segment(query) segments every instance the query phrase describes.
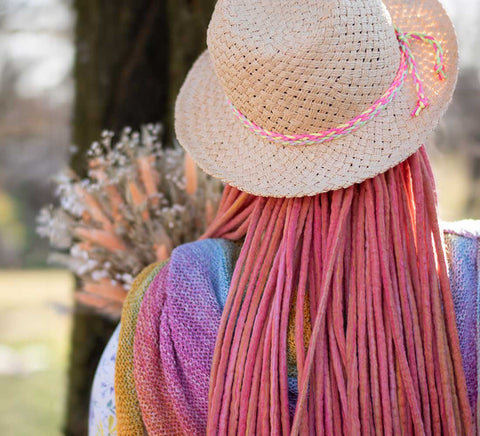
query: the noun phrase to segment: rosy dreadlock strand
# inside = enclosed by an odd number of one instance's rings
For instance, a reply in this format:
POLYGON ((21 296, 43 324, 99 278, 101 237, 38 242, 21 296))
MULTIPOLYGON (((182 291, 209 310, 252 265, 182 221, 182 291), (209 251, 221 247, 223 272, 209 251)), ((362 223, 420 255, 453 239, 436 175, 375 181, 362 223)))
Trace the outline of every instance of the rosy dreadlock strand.
MULTIPOLYGON (((345 434, 346 424, 342 417, 346 415, 346 398, 344 374, 343 373, 341 379, 339 376, 341 372, 337 371, 339 366, 337 365, 337 370, 335 369, 335 360, 339 361, 338 349, 335 344, 332 343, 332 358, 329 359, 330 368, 329 368, 332 390, 332 396, 333 412, 334 432, 333 434, 337 435, 345 434), (340 396, 342 390, 344 397, 343 399, 344 403, 343 405, 340 396)), ((332 306, 330 306, 329 314, 332 315, 332 306)), ((333 336, 333 329, 329 331, 332 333, 332 340, 335 340, 333 336)), ((332 318, 331 320, 332 324, 334 321, 332 318)))
MULTIPOLYGON (((397 185, 397 192, 399 196, 400 212, 401 222, 404 235, 402 239, 404 250, 404 256, 407 274, 411 291, 409 295, 410 306, 412 310, 415 343, 416 359, 416 368, 418 372, 420 389, 423 405, 423 413, 426 418, 426 431, 431 432, 432 425, 436 428, 435 432, 440 431, 439 426, 439 409, 435 386, 432 392, 427 379, 427 374, 428 368, 433 361, 432 357, 425 354, 426 348, 423 342, 422 328, 420 320, 422 315, 423 293, 412 291, 422 289, 420 283, 419 268, 417 268, 417 255, 415 237, 416 232, 413 227, 412 223, 415 222, 415 212, 411 206, 412 202, 407 201, 407 197, 413 198, 413 188, 410 182, 412 180, 409 166, 402 164, 402 166, 395 169, 397 176, 403 182, 397 185)), ((422 225, 423 219, 418 224, 422 225)))
MULTIPOLYGON (((431 312, 430 292, 424 292, 420 294, 420 301, 419 305, 422 324, 424 350, 427 374, 430 375, 427 379, 429 390, 430 403, 433 410, 433 430, 436 434, 440 434, 441 430, 440 405, 438 400, 437 385, 434 377, 430 376, 435 374, 435 360, 433 354, 433 324, 431 312)), ((424 223, 427 218, 424 213, 425 207, 423 197, 423 187, 421 183, 414 183, 413 188, 416 201, 415 221, 416 223, 416 245, 419 267, 419 285, 420 289, 428 289, 428 274, 426 246, 426 239, 424 223)), ((422 175, 418 163, 418 155, 414 155, 411 160, 411 165, 412 177, 418 181, 422 180, 422 175)), ((416 254, 412 251, 412 255, 416 254)))
MULTIPOLYGON (((328 358, 326 354, 326 341, 320 341, 323 345, 318 347, 316 355, 316 362, 315 371, 311 376, 311 387, 309 391, 308 403, 303 412, 299 410, 299 421, 303 422, 307 420, 310 428, 320 434, 323 430, 325 425, 324 417, 328 412, 328 405, 325 399, 326 391, 326 377, 325 375, 328 358), (308 416, 305 416, 309 411, 308 416)), ((310 263, 310 285, 311 289, 320 289, 322 279, 321 274, 325 258, 325 252, 322 247, 326 248, 329 225, 329 210, 330 199, 329 194, 320 197, 314 203, 314 224, 320 223, 319 228, 315 228, 313 235, 313 257, 310 263)), ((309 291, 310 309, 310 320, 315 319, 315 315, 317 311, 320 293, 309 291)), ((324 337, 326 330, 325 322, 321 324, 319 336, 324 337)), ((297 380, 301 380, 306 377, 304 373, 302 378, 297 378, 297 380)), ((305 368, 305 363, 302 369, 302 372, 305 368)))
POLYGON ((272 335, 271 336, 272 324, 272 318, 268 317, 266 329, 266 338, 263 349, 264 358, 261 370, 261 385, 259 405, 260 407, 260 415, 261 419, 260 424, 261 434, 267 435, 272 434, 270 423, 271 423, 271 400, 270 395, 271 391, 270 382, 271 380, 268 373, 268 368, 270 368, 271 363, 271 352, 270 354, 272 335))
POLYGON ((366 300, 365 278, 367 274, 367 269, 365 259, 365 189, 360 189, 358 196, 358 217, 357 226, 354 239, 355 245, 354 254, 356 261, 354 262, 357 266, 357 273, 355 285, 357 292, 356 308, 358 321, 358 328, 357 339, 358 343, 359 395, 362 429, 363 434, 371 434, 372 430, 371 402, 370 387, 368 380, 368 368, 367 333, 367 323, 365 310, 360 309, 364 307, 366 300))
POLYGON ((334 191, 332 195, 333 199, 332 204, 332 208, 342 200, 342 205, 338 221, 330 233, 331 237, 328 242, 327 251, 329 255, 327 258, 327 264, 320 294, 321 295, 317 310, 317 316, 313 326, 311 339, 306 358, 304 375, 299 384, 299 396, 296 411, 292 428, 292 435, 298 434, 300 423, 298 417, 302 414, 308 390, 308 383, 313 366, 313 361, 315 350, 323 320, 325 316, 325 310, 329 295, 328 291, 331 281, 333 273, 334 253, 338 244, 339 236, 343 228, 345 222, 347 211, 351 203, 353 190, 346 190, 344 191, 334 191))
MULTIPOLYGON (((306 302, 305 298, 307 290, 307 284, 312 244, 313 223, 314 211, 314 204, 311 200, 305 227, 305 236, 303 242, 300 263, 299 283, 298 286, 296 300, 295 323, 295 337, 298 379, 301 379, 303 375, 303 369, 305 357, 305 306, 306 302)), ((302 433, 308 435, 308 420, 303 420, 302 433)))
POLYGON ((249 434, 291 433, 370 434, 379 430, 379 422, 385 434, 428 432, 453 432, 471 435, 471 419, 451 296, 436 215, 433 185, 428 167, 423 164, 423 149, 409 160, 381 176, 348 189, 303 199, 270 199, 270 203, 252 196, 241 201, 230 190, 212 235, 217 236, 223 231, 236 237, 246 236, 229 292, 237 295, 226 302, 212 367, 208 434, 242 433, 249 434), (286 341, 291 309, 294 313, 299 396, 291 430, 286 391, 286 341), (303 349, 306 330, 305 306, 309 307, 309 322, 313 322, 308 352, 303 349), (241 212, 250 225, 238 220, 226 227, 241 212), (254 200, 256 204, 249 215, 245 210, 254 200), (271 213, 266 209, 275 207, 278 212, 271 213), (229 221, 221 217, 230 212, 229 221))
MULTIPOLYGON (((282 221, 278 222, 275 218, 274 220, 271 220, 279 225, 275 227, 278 228, 281 232, 282 225, 282 221)), ((257 256, 259 252, 256 252, 255 244, 252 245, 252 250, 255 256, 257 256)), ((224 401, 228 404, 229 401, 228 397, 224 397, 224 401)), ((249 271, 245 271, 245 276, 250 276, 250 272, 249 271)), ((250 280, 250 283, 253 284, 255 283, 255 280, 250 280)), ((278 247, 274 247, 274 248, 273 252, 277 251, 278 247)), ((241 331, 241 329, 236 328, 236 332, 241 331)), ((268 274, 264 273, 265 279, 266 280, 267 275, 268 274)), ((260 237, 262 235, 262 231, 260 231, 259 233, 260 237)), ((235 358, 236 357, 232 356, 231 356, 234 362, 235 358)), ((243 354, 241 356, 243 359, 243 354)), ((244 310, 245 312, 245 307, 244 310)))
MULTIPOLYGON (((212 417, 213 421, 208 420, 211 431, 216 430, 220 413, 222 397, 223 397, 223 385, 227 363, 225 359, 221 359, 222 355, 226 356, 228 350, 225 345, 223 351, 214 354, 212 365, 211 379, 216 381, 215 385, 211 383, 209 397, 212 402, 211 406, 212 412, 208 415, 212 417)), ((221 322, 218 333, 218 338, 222 338, 230 333, 226 330, 234 316, 230 317, 230 312, 234 313, 242 296, 238 293, 230 291, 224 309, 223 314, 227 314, 227 316, 222 316, 221 322)), ((234 290, 240 280, 246 280, 242 274, 242 270, 245 263, 252 262, 253 255, 249 259, 247 255, 253 239, 254 233, 247 231, 245 242, 237 263, 242 268, 235 268, 230 287, 234 290)), ((258 218, 261 208, 256 207, 250 219, 249 229, 255 229, 254 225, 258 222, 258 218)), ((261 202, 260 198, 257 202, 261 202)))
MULTIPOLYGON (((391 233, 392 240, 391 240, 393 251, 390 252, 390 273, 392 277, 396 277, 398 280, 393 280, 394 292, 399 298, 398 304, 401 311, 406 336, 407 354, 409 365, 412 371, 412 376, 414 380, 418 380, 417 369, 417 365, 414 352, 415 346, 413 320, 411 311, 408 300, 408 289, 406 275, 407 267, 403 256, 402 231, 399 222, 399 215, 398 200, 396 190, 396 185, 390 176, 388 182, 382 177, 383 191, 388 194, 390 200, 389 204, 391 209, 390 214, 392 229, 391 233)), ((415 396, 420 397, 420 393, 418 389, 415 396)))
MULTIPOLYGON (((424 428, 418 399, 413 388, 413 381, 411 371, 408 366, 408 363, 404 346, 404 337, 398 310, 393 300, 391 277, 390 279, 387 263, 387 258, 388 254, 387 249, 388 244, 385 239, 385 232, 384 223, 379 219, 378 235, 379 251, 383 285, 386 300, 390 319, 394 343, 397 350, 397 355, 400 372, 408 403, 414 426, 416 432, 423 434, 424 428)), ((380 182, 379 178, 374 178, 373 181, 381 207, 383 209, 383 187, 380 182)))
MULTIPOLYGON (((249 363, 247 358, 249 353, 257 354, 257 348, 260 341, 256 341, 257 337, 252 332, 252 331, 259 306, 261 297, 265 297, 265 294, 255 293, 255 282, 251 280, 247 294, 252 293, 252 299, 249 306, 252 310, 248 312, 247 318, 241 340, 239 352, 240 364, 240 369, 244 368, 244 378, 240 374, 236 379, 236 390, 240 388, 240 422, 239 433, 243 434, 242 423, 247 411, 246 405, 250 396, 251 378, 255 369, 253 362, 249 363)), ((274 227, 270 243, 268 244, 266 254, 260 251, 258 255, 266 260, 261 264, 261 269, 257 283, 263 289, 268 277, 269 268, 273 261, 274 254, 278 247, 283 225, 283 219, 275 219, 272 223, 274 227)), ((277 203, 282 206, 278 215, 281 217, 285 209, 286 203, 277 203)), ((271 233, 270 226, 265 233, 266 239, 271 233)), ((247 312, 248 308, 246 303, 242 310, 247 312)))
MULTIPOLYGON (((259 280, 266 280, 266 272, 263 268, 263 278, 258 276, 261 273, 262 263, 256 262, 252 271, 244 271, 250 278, 242 306, 235 329, 234 338, 232 344, 229 366, 227 373, 232 373, 232 378, 227 378, 226 382, 227 386, 232 386, 232 417, 229 431, 237 431, 231 425, 236 425, 238 409, 238 403, 240 399, 240 392, 244 371, 244 354, 241 349, 246 350, 246 344, 242 340, 244 337, 244 329, 249 329, 248 309, 257 302, 252 302, 252 298, 256 296, 254 292, 254 284, 259 280)), ((269 221, 264 238, 270 238, 279 212, 282 204, 277 202, 272 211, 271 220, 269 214, 262 215, 262 219, 269 221)), ((259 258, 264 258, 268 255, 267 251, 270 245, 264 242, 257 253, 259 258)), ((251 246, 254 251, 262 236, 259 231, 257 241, 251 246)), ((270 203, 265 204, 265 210, 270 209, 270 203)), ((226 391, 225 401, 228 397, 230 391, 226 391)), ((274 200, 269 200, 271 204, 274 200)))
POLYGON ((345 427, 345 423, 341 417, 346 415, 346 392, 344 372, 335 337, 333 326, 333 324, 338 323, 339 320, 335 320, 333 317, 332 305, 329 305, 326 316, 327 322, 328 335, 327 335, 329 355, 328 360, 329 369, 327 373, 330 381, 330 387, 332 398, 332 410, 333 422, 335 422, 337 426, 345 427))
MULTIPOLYGON (((369 324, 373 326, 372 334, 375 338, 375 345, 372 350, 379 350, 374 356, 378 373, 378 385, 374 387, 376 393, 377 401, 381 401, 381 416, 374 419, 382 421, 386 434, 393 434, 393 423, 390 392, 388 387, 390 375, 388 367, 387 341, 393 342, 392 331, 388 322, 387 307, 384 293, 382 289, 382 279, 380 263, 379 249, 375 243, 370 243, 370 248, 367 252, 367 264, 371 267, 370 278, 371 282, 366 284, 367 289, 372 289, 372 298, 366 298, 369 300, 367 318, 369 324), (387 359, 381 359, 382 355, 387 355, 387 359)), ((390 228, 388 213, 383 205, 376 199, 374 204, 374 184, 370 182, 367 186, 366 205, 368 234, 374 234, 381 225, 380 220, 384 220, 383 225, 387 234, 390 228)), ((408 414, 402 400, 400 402, 399 416, 408 414)), ((400 384, 396 393, 403 399, 402 385, 400 384)), ((395 378, 392 385, 396 386, 395 378)), ((378 429, 378 423, 374 426, 378 429)))
POLYGON ((229 221, 237 215, 241 211, 251 202, 254 202, 254 199, 248 194, 237 190, 232 192, 231 197, 228 202, 226 201, 223 206, 226 212, 216 216, 214 220, 201 238, 202 239, 209 238, 215 235, 219 238, 222 233, 222 227, 225 226, 229 227, 229 221))
MULTIPOLYGON (((407 288, 406 275, 407 269, 403 253, 402 236, 402 230, 399 224, 398 199, 396 195, 397 184, 394 177, 395 171, 392 171, 388 174, 389 178, 388 184, 385 176, 379 177, 380 188, 388 204, 388 209, 386 213, 391 230, 389 229, 391 249, 387 251, 390 280, 392 286, 393 296, 403 327, 404 339, 406 346, 406 355, 411 374, 413 381, 414 397, 421 400, 420 394, 420 390, 417 383, 418 379, 417 364, 415 357, 415 346, 413 320, 408 295, 412 292, 412 288, 407 288)), ((426 434, 429 434, 429 413, 426 414, 427 418, 424 422, 426 434)), ((391 345, 394 346, 392 329, 387 325, 390 336, 391 345)), ((403 389, 402 383, 398 388, 403 389)), ((403 413, 408 415, 407 410, 403 413)))
POLYGON ((333 385, 335 391, 338 390, 342 413, 345 417, 347 413, 347 402, 345 374, 344 374, 346 362, 345 351, 346 347, 344 325, 344 314, 341 300, 343 292, 343 259, 345 254, 346 236, 346 231, 341 236, 339 243, 339 248, 337 257, 334 268, 335 272, 333 277, 332 286, 331 305, 327 315, 328 317, 327 325, 330 344, 330 361, 333 371, 334 379, 335 383, 333 385))
MULTIPOLYGON (((220 412, 220 431, 226 430, 226 422, 225 417, 228 413, 230 402, 231 379, 233 376, 233 369, 230 367, 228 371, 228 362, 224 360, 219 368, 219 373, 224 375, 220 380, 216 389, 224 392, 222 402, 217 401, 220 412)), ((233 336, 235 332, 235 326, 237 317, 241 307, 243 297, 241 292, 233 292, 234 297, 232 303, 231 314, 225 328, 223 347, 224 350, 231 350, 233 345, 233 336)), ((264 227, 268 221, 271 214, 271 208, 266 209, 267 213, 263 214, 264 207, 269 200, 262 198, 257 202, 249 228, 255 229, 264 227)), ((255 262, 255 255, 250 255, 246 258, 244 266, 245 270, 237 282, 238 289, 244 289, 245 286, 249 279, 249 274, 255 262)), ((251 247, 257 247, 260 239, 262 235, 255 231, 247 233, 248 240, 248 234, 252 234, 251 247)), ((236 365, 234 360, 231 365, 236 365)))
MULTIPOLYGON (((274 308, 273 315, 276 328, 274 331, 273 342, 274 348, 278 342, 278 369, 272 367, 272 380, 275 380, 275 374, 278 370, 279 392, 281 400, 281 417, 283 433, 290 434, 290 421, 288 391, 287 348, 287 335, 291 301, 293 293, 294 281, 298 283, 298 275, 293 273, 298 270, 298 263, 295 254, 301 243, 299 240, 304 232, 304 227, 308 212, 312 204, 311 197, 305 201, 299 199, 295 199, 292 208, 291 222, 287 242, 285 257, 285 284, 283 287, 279 281, 277 285, 278 290, 274 308)), ((272 397, 276 397, 275 388, 272 393, 272 397)))
MULTIPOLYGON (((300 210, 300 203, 294 199, 289 201, 293 204, 288 210, 284 236, 285 246, 282 252, 276 286, 276 291, 274 295, 272 309, 270 313, 271 336, 271 353, 272 357, 269 372, 270 378, 271 398, 279 398, 280 402, 273 402, 271 407, 270 416, 270 420, 272 425, 271 434, 289 434, 286 430, 282 431, 281 429, 285 422, 284 414, 286 406, 288 420, 288 403, 285 405, 283 396, 280 391, 281 375, 279 371, 280 349, 280 331, 282 298, 290 299, 291 293, 291 274, 293 274, 293 265, 289 262, 290 258, 290 253, 294 250, 295 242, 296 225, 291 225, 298 221, 300 210)), ((289 427, 289 423, 285 424, 289 427)))
MULTIPOLYGON (((435 328, 436 346, 435 350, 439 364, 439 379, 442 395, 448 400, 443 402, 442 415, 446 415, 449 419, 444 421, 448 426, 445 431, 451 431, 461 427, 460 418, 460 413, 457 400, 452 394, 452 386, 449 385, 450 380, 456 380, 452 371, 450 350, 448 349, 445 324, 440 301, 440 290, 432 294, 432 305, 435 328)), ((438 267, 435 254, 433 248, 433 243, 427 246, 430 271, 438 272, 438 267)), ((439 287, 438 280, 435 274, 430 274, 429 278, 432 287, 439 287)), ((429 218, 427 224, 429 233, 432 233, 431 227, 429 218)))
MULTIPOLYGON (((314 252, 311 273, 311 289, 321 289, 322 272, 326 254, 326 245, 329 223, 329 193, 324 196, 320 196, 314 206, 314 211, 315 223, 320 223, 320 227, 318 231, 314 231, 314 252)), ((310 405, 308 418, 311 431, 315 430, 317 434, 321 434, 324 424, 323 420, 325 408, 324 396, 325 386, 325 363, 326 357, 323 345, 317 351, 317 363, 315 368, 315 372, 311 377, 311 388, 309 394, 310 405)), ((318 304, 320 293, 310 291, 309 295, 310 299, 310 320, 314 319, 317 312, 318 304)), ((321 325, 321 329, 320 336, 324 336, 325 325, 321 325)), ((302 380, 306 378, 305 365, 302 369, 303 374, 303 378, 297 380, 302 380)), ((301 411, 297 411, 301 422, 304 418, 301 411)), ((307 408, 304 409, 303 415, 307 414, 307 408)))
MULTIPOLYGON (((259 346, 263 353, 263 348, 262 346, 265 340, 267 334, 266 327, 267 319, 270 308, 270 303, 275 287, 275 278, 278 271, 280 257, 277 248, 275 255, 271 273, 265 286, 265 290, 262 296, 254 322, 252 333, 252 346, 248 351, 249 355, 253 357, 257 351, 259 346), (258 342, 259 334, 264 335, 264 339, 258 342)), ((261 378, 263 367, 263 363, 256 368, 259 372, 259 381, 261 378)), ((266 388, 262 388, 261 393, 266 390, 266 388)), ((262 425, 258 422, 258 426, 262 425)), ((257 388, 260 389, 260 384, 257 388)), ((267 410, 262 412, 267 413, 267 410)), ((280 243, 280 238, 278 242, 280 243)))
MULTIPOLYGON (((245 363, 247 369, 245 374, 248 374, 248 356, 252 357, 256 360, 253 374, 253 386, 250 386, 248 379, 243 383, 241 395, 241 405, 248 405, 248 421, 247 426, 254 429, 253 432, 261 433, 260 427, 263 419, 257 419, 258 411, 256 405, 252 405, 248 400, 250 398, 248 389, 252 388, 253 396, 257 398, 260 405, 260 385, 263 361, 263 349, 260 345, 266 343, 266 329, 261 327, 265 322, 267 316, 270 298, 273 292, 272 279, 278 271, 278 263, 279 257, 277 252, 273 261, 271 275, 267 284, 263 283, 265 286, 265 291, 261 296, 261 300, 258 309, 258 313, 254 321, 250 346, 247 352, 247 359, 245 363), (262 359, 257 359, 260 355, 262 359)), ((278 221, 275 229, 277 237, 273 237, 274 244, 275 250, 269 250, 269 256, 271 256, 277 251, 280 240, 280 234, 283 233, 283 224, 284 220, 278 221)), ((267 414, 267 409, 262 411, 267 414)), ((284 202, 282 206, 287 206, 284 202)), ((285 208, 281 209, 285 212, 285 208)), ((268 274, 263 275, 268 277, 268 274)))
MULTIPOLYGON (((325 389, 323 393, 324 397, 325 405, 325 425, 324 433, 328 435, 334 435, 334 419, 333 414, 332 395, 330 373, 329 368, 330 364, 328 358, 328 341, 324 339, 321 343, 323 347, 323 355, 325 356, 325 360, 323 362, 325 366, 323 367, 325 368, 323 373, 325 389)), ((297 433, 292 432, 293 435, 297 433)))
POLYGON ((235 214, 233 218, 222 224, 221 228, 223 234, 227 234, 237 232, 242 228, 245 229, 242 235, 243 237, 246 233, 246 229, 248 228, 249 221, 247 218, 252 214, 253 210, 256 205, 256 202, 251 202, 247 205, 247 201, 238 203, 238 210, 242 210, 240 212, 235 214))
POLYGON ((391 407, 393 432, 394 436, 402 433, 398 397, 397 376, 398 374, 395 369, 394 350, 394 345, 390 327, 387 323, 386 329, 387 347, 387 356, 389 377, 390 395, 391 407))
MULTIPOLYGON (((435 193, 432 178, 425 178, 424 182, 429 189, 426 189, 427 195, 427 208, 433 228, 433 237, 438 258, 438 264, 440 285, 443 309, 450 346, 450 354, 453 359, 455 378, 459 392, 458 396, 461 407, 463 422, 467 424, 465 431, 469 434, 473 431, 471 425, 471 410, 468 400, 466 383, 463 370, 458 334, 456 326, 455 313, 452 295, 443 248, 442 234, 439 227, 435 193)), ((423 170, 431 176, 432 173, 425 150, 421 150, 421 161, 423 170)))
MULTIPOLYGON (((345 254, 346 236, 346 232, 341 237, 338 255, 336 263, 333 283, 332 304, 332 315, 334 320, 340 320, 344 317, 343 298, 343 287, 344 267, 343 262, 345 254)), ((346 363, 346 341, 343 323, 336 321, 333 325, 333 329, 335 334, 335 338, 338 348, 339 356, 341 359, 341 363, 344 367, 346 363)))
POLYGON ((351 244, 346 250, 346 263, 351 265, 348 290, 350 290, 347 306, 347 321, 346 344, 346 354, 347 358, 346 365, 347 389, 347 434, 361 434, 359 395, 358 345, 357 338, 358 323, 357 320, 357 288, 356 284, 357 270, 357 264, 355 257, 356 250, 357 248, 355 238, 356 233, 353 222, 358 222, 358 216, 355 212, 358 208, 358 196, 356 196, 353 202, 350 234, 352 235, 351 244))
MULTIPOLYGON (((401 176, 401 169, 395 168, 388 176, 388 180, 386 186, 389 190, 391 201, 392 243, 396 260, 396 265, 392 256, 392 262, 398 275, 398 293, 400 297, 400 302, 405 330, 409 365, 412 370, 412 376, 414 380, 418 380, 418 387, 415 383, 416 394, 422 401, 422 411, 424 418, 425 430, 426 434, 431 434, 430 415, 430 408, 428 400, 428 389, 426 381, 423 353, 418 347, 421 343, 420 331, 418 321, 418 312, 416 308, 416 302, 415 298, 409 298, 414 289, 418 289, 418 286, 412 287, 411 277, 409 277, 409 272, 406 246, 407 242, 405 241, 412 232, 404 230, 405 235, 402 239, 402 228, 400 223, 403 217, 403 208, 399 208, 401 191, 394 181, 395 178, 399 179, 401 176)), ((404 229, 408 225, 405 221, 404 229)), ((405 202, 405 198, 401 199, 405 202)))
MULTIPOLYGON (((382 287, 379 279, 378 254, 374 243, 367 243, 366 257, 365 259, 367 270, 365 287, 367 291, 366 294, 366 314, 368 346, 368 359, 370 364, 369 369, 370 371, 369 376, 374 428, 384 428, 382 416, 382 399, 380 393, 379 369, 377 351, 379 345, 376 331, 374 305, 378 305, 377 312, 381 309, 382 303, 378 301, 377 290, 382 287)), ((375 227, 375 223, 371 218, 375 216, 372 196, 370 182, 367 182, 364 187, 366 194, 365 196, 366 220, 367 235, 372 232, 372 226, 375 227)))
POLYGON ((229 231, 225 231, 222 233, 222 237, 226 239, 233 240, 241 240, 245 235, 248 229, 249 222, 245 221, 235 230, 229 231))
POLYGON ((269 378, 268 383, 270 387, 270 421, 271 427, 268 428, 268 432, 274 434, 288 433, 288 428, 282 431, 282 426, 285 425, 285 406, 287 414, 287 421, 286 425, 289 426, 288 405, 288 396, 286 405, 282 398, 280 385, 282 376, 279 371, 280 345, 279 329, 280 331, 282 297, 289 298, 291 294, 291 281, 288 283, 287 265, 294 267, 287 260, 295 245, 296 223, 299 219, 300 207, 300 203, 294 199, 291 199, 287 208, 287 216, 283 242, 279 252, 280 256, 279 272, 275 285, 276 291, 273 296, 272 307, 269 317, 267 332, 271 337, 269 341, 271 345, 270 350, 271 359, 268 366, 264 366, 264 375, 269 378), (276 398, 280 401, 271 401, 276 398))
POLYGON ((225 214, 226 210, 231 206, 236 198, 240 195, 241 195, 241 191, 230 186, 231 185, 226 185, 218 208, 217 217, 219 217, 225 214))
MULTIPOLYGON (((439 389, 443 399, 441 403, 442 407, 442 424, 445 424, 445 430, 446 434, 455 434, 457 428, 461 428, 458 418, 458 409, 455 405, 455 400, 450 393, 452 388, 449 384, 454 378, 450 371, 449 365, 450 355, 446 341, 445 325, 438 292, 432 292, 432 311, 436 343, 436 346, 434 350, 438 367, 439 389)), ((437 271, 437 267, 432 245, 427 245, 427 249, 429 264, 429 269, 432 273, 437 271)), ((434 274, 430 274, 429 277, 432 289, 438 286, 438 279, 434 274)), ((427 220, 426 224, 429 234, 431 230, 427 220)))
MULTIPOLYGON (((376 376, 374 379, 375 385, 372 390, 373 398, 376 403, 374 408, 375 428, 384 428, 387 435, 392 429, 390 396, 388 389, 388 372, 386 359, 383 359, 379 356, 387 356, 385 327, 384 300, 385 296, 382 287, 381 271, 379 259, 379 250, 376 244, 372 240, 372 244, 367 242, 370 248, 367 252, 366 262, 370 269, 370 274, 365 278, 367 279, 366 288, 372 291, 367 293, 368 309, 367 318, 367 322, 369 326, 369 337, 372 336, 372 341, 374 345, 370 348, 371 362, 375 364, 374 373, 376 376)), ((374 234, 380 225, 380 220, 386 216, 382 209, 383 205, 376 200, 374 204, 374 185, 370 182, 365 185, 366 193, 366 201, 365 205, 367 213, 366 218, 367 234, 374 234)))
MULTIPOLYGON (((246 428, 245 433, 239 433, 242 434, 260 434, 260 430, 258 425, 259 421, 257 418, 259 400, 260 372, 260 368, 263 361, 263 348, 255 355, 255 361, 252 382, 251 396, 248 397, 248 401, 243 404, 248 407, 246 422, 246 428)), ((265 332, 263 331, 259 341, 263 343, 265 339, 265 332)), ((242 423, 238 423, 241 425, 242 423)))

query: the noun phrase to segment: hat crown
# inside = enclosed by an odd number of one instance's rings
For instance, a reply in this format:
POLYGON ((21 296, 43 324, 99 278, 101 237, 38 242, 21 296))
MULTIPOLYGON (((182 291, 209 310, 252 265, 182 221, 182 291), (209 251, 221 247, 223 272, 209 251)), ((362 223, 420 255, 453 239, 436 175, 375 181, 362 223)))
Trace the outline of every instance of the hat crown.
POLYGON ((316 132, 337 126, 357 116, 379 98, 391 84, 399 68, 400 56, 398 44, 389 14, 380 0, 219 0, 209 26, 207 39, 210 55, 218 78, 228 98, 241 113, 264 129, 286 134, 316 132))

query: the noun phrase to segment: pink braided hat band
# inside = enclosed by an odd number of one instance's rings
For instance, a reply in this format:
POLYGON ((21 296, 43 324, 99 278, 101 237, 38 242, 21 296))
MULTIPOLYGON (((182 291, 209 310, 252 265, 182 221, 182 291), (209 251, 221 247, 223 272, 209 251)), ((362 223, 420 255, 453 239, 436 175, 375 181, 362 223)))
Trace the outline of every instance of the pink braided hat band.
POLYGON ((266 130, 251 121, 228 100, 230 106, 237 117, 248 129, 270 141, 295 145, 305 145, 325 143, 342 137, 357 130, 371 120, 396 97, 405 82, 408 72, 412 77, 417 95, 417 104, 411 115, 416 118, 422 110, 428 106, 429 102, 424 92, 423 84, 418 71, 418 67, 410 47, 411 41, 415 40, 430 44, 435 52, 436 61, 434 70, 440 80, 445 80, 444 54, 441 46, 435 38, 427 34, 416 32, 402 32, 395 26, 396 35, 401 53, 401 57, 399 69, 391 85, 379 99, 358 116, 336 127, 316 133, 288 135, 266 130))

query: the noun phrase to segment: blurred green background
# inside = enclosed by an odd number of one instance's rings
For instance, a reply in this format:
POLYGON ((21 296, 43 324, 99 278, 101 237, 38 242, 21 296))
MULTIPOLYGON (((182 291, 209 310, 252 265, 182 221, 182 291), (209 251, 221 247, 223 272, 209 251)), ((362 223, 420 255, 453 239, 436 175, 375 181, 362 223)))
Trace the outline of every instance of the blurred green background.
POLYGON ((71 324, 73 279, 68 272, 53 269, 47 262, 47 244, 35 234, 35 217, 42 205, 53 200, 53 187, 51 176, 62 168, 68 160, 72 95, 73 30, 74 18, 71 2, 58 0, 22 1, 0 0, 0 435, 60 435, 64 417, 67 369, 71 324))
MULTIPOLYGON (((35 233, 35 217, 42 206, 54 200, 52 176, 67 165, 73 147, 71 143, 72 131, 71 122, 74 94, 73 66, 75 57, 74 41, 75 5, 69 0, 0 0, 0 401, 0 435, 61 435, 66 401, 66 375, 73 305, 72 301, 73 279, 67 272, 54 269, 47 263, 48 247, 35 233)), ((480 5, 479 0, 449 0, 444 2, 456 25, 461 49, 461 66, 458 85, 452 104, 429 147, 438 183, 441 217, 447 221, 469 217, 480 218, 480 5)))
POLYGON ((71 320, 71 292, 73 288, 73 281, 71 275, 65 271, 47 269, 23 271, 13 270, 0 272, 0 362, 0 434, 5 435, 56 435, 61 434, 66 383, 66 368, 71 320))

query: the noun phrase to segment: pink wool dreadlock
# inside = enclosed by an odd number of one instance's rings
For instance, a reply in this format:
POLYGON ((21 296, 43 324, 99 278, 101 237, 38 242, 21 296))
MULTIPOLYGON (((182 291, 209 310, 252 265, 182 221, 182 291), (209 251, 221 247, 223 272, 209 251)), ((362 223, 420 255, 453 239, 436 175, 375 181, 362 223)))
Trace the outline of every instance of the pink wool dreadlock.
POLYGON ((207 434, 391 434, 472 434, 472 420, 463 371, 453 304, 437 216, 433 176, 423 147, 405 162, 374 178, 348 188, 304 198, 258 198, 227 186, 217 217, 204 236, 244 241, 236 266, 218 334, 211 373, 207 434), (288 382, 288 354, 293 348, 299 393, 294 414, 289 411, 288 382), (289 324, 294 326, 295 347, 288 346, 289 324))

